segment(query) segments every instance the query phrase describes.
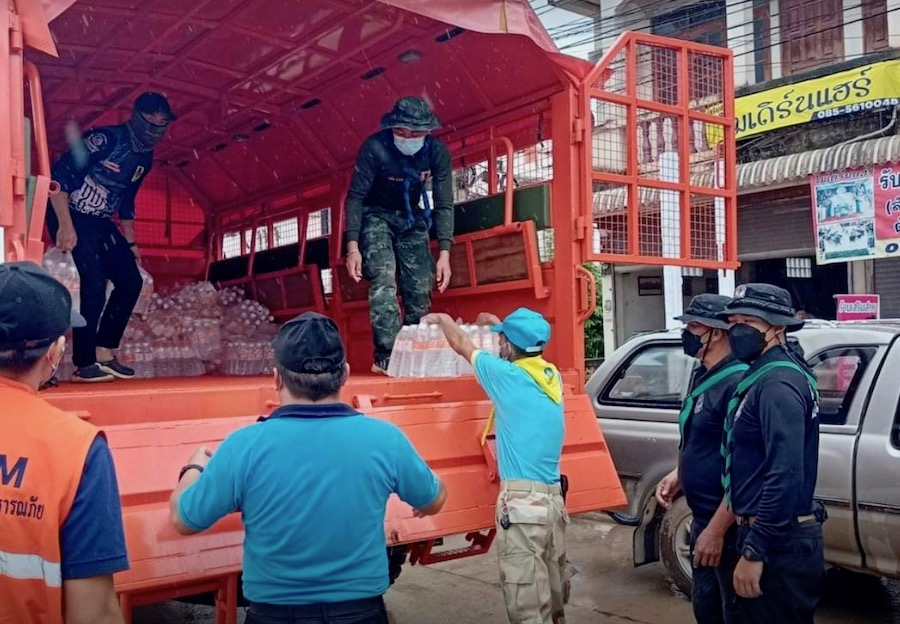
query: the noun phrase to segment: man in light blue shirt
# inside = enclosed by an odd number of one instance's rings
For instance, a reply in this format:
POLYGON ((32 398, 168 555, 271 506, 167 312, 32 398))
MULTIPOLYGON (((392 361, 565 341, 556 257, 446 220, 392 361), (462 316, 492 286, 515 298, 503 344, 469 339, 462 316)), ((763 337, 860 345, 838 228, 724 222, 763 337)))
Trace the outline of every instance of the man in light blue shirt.
POLYGON ((472 364, 477 380, 490 398, 494 407, 483 437, 482 444, 492 424, 496 424, 497 459, 501 485, 496 514, 499 565, 509 619, 513 623, 564 624, 564 606, 568 597, 566 570, 565 530, 569 520, 562 494, 559 466, 564 436, 564 414, 561 377, 555 366, 543 359, 542 354, 550 338, 550 325, 538 312, 521 307, 501 321, 495 315, 481 314, 477 324, 492 324, 492 331, 499 333, 500 357, 478 350, 452 318, 445 314, 430 314, 422 320, 441 327, 451 347, 472 364))
POLYGON ((400 429, 392 424, 370 418, 339 402, 339 393, 349 374, 342 338, 331 318, 308 312, 285 324, 274 340, 276 367, 274 378, 281 406, 267 417, 228 436, 216 450, 198 449, 183 469, 179 483, 170 500, 174 526, 184 536, 207 529, 225 515, 240 510, 245 528, 243 578, 243 592, 251 603, 246 624, 341 621, 350 624, 388 624, 382 597, 389 584, 384 522, 387 499, 393 492, 414 508, 416 516, 436 514, 443 505, 447 494, 441 481, 426 464, 400 429))

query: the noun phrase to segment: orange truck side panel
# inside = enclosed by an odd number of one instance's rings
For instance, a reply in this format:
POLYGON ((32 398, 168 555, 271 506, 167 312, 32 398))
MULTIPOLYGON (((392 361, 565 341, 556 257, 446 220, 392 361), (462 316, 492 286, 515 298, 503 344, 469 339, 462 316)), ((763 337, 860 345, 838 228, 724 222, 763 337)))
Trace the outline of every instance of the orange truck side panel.
MULTIPOLYGON (((138 592, 240 571, 243 531, 237 513, 225 518, 207 533, 182 538, 170 525, 168 500, 179 470, 193 450, 202 444, 214 449, 231 431, 253 424, 258 416, 270 412, 275 398, 270 378, 244 379, 204 378, 190 381, 138 380, 86 393, 64 389, 47 392, 48 400, 62 409, 73 410, 105 430, 114 456, 121 493, 132 568, 115 579, 120 592, 138 592)), ((372 402, 373 407, 360 411, 398 425, 446 483, 449 498, 441 514, 423 519, 414 518, 409 507, 395 498, 389 502, 384 531, 389 543, 405 544, 493 528, 494 506, 499 484, 485 459, 479 439, 491 405, 472 377, 441 381, 441 392, 434 393, 435 380, 399 380, 386 383, 372 375, 349 379, 342 398, 348 403, 372 402), (395 401, 420 395, 419 404, 391 405, 395 401)), ((566 433, 561 470, 569 479, 568 510, 573 513, 620 507, 626 500, 588 398, 567 384, 565 410, 566 433)))

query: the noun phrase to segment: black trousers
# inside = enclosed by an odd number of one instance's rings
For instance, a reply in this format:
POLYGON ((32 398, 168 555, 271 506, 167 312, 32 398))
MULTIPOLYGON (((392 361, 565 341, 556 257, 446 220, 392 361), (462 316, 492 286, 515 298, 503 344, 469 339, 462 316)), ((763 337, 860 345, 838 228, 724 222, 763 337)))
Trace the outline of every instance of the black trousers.
POLYGON ((292 606, 251 603, 244 624, 389 624, 382 596, 372 598, 332 603, 292 606))
MULTIPOLYGON (((698 624, 731 624, 732 620, 724 607, 734 599, 734 591, 731 579, 736 561, 735 557, 737 530, 733 527, 726 532, 720 564, 716 567, 692 567, 692 605, 695 619, 698 624)), ((691 553, 692 559, 697 539, 708 523, 695 517, 691 533, 691 553)))
MULTIPOLYGON (((87 323, 85 327, 73 329, 73 364, 77 367, 84 367, 95 363, 97 347, 112 349, 118 348, 142 289, 142 281, 132 250, 113 220, 83 215, 72 211, 72 219, 78 239, 72 255, 79 273, 80 283, 80 311, 87 323), (115 288, 106 302, 106 285, 108 279, 115 288)), ((47 214, 47 224, 54 241, 60 226, 55 214, 51 208, 47 214)))
MULTIPOLYGON (((820 522, 810 522, 793 527, 788 535, 778 543, 770 546, 760 582, 761 594, 757 599, 746 599, 736 596, 729 609, 734 615, 735 624, 814 624, 814 614, 821 597, 825 576, 825 567, 822 528, 820 522)), ((742 545, 750 527, 740 527, 738 534, 738 544, 742 545)))

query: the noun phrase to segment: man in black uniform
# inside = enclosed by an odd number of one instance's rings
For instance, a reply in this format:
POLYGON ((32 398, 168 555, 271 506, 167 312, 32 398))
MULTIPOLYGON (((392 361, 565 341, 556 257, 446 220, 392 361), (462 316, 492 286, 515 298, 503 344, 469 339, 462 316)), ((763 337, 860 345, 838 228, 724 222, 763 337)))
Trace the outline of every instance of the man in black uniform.
POLYGON ((675 319, 687 323, 682 334, 684 353, 701 361, 701 367, 695 375, 679 416, 679 428, 681 437, 679 466, 662 480, 656 490, 656 497, 665 508, 670 508, 675 497, 681 489, 693 514, 691 537, 691 549, 693 557, 692 603, 696 621, 700 624, 722 624, 728 620, 723 607, 734 599, 730 576, 736 560, 733 554, 736 534, 733 515, 726 507, 721 479, 724 463, 720 450, 728 402, 748 366, 732 357, 727 337, 728 323, 718 318, 732 298, 715 294, 702 294, 693 298, 685 314, 675 319))
POLYGON ((80 311, 88 325, 73 331, 73 362, 76 367, 73 381, 92 382, 134 377, 134 371, 118 362, 112 351, 118 347, 142 288, 142 279, 136 264, 140 259, 134 236, 135 197, 152 164, 154 147, 165 135, 169 124, 175 117, 165 97, 157 93, 145 93, 136 100, 130 120, 120 125, 97 128, 88 132, 55 163, 52 174, 62 190, 51 198, 52 210, 48 210, 46 223, 59 250, 71 252, 80 276, 80 311), (107 303, 106 298, 107 278, 114 288, 107 303), (112 219, 118 215, 121 230, 112 219))
POLYGON ((800 329, 804 323, 796 315, 789 292, 769 284, 748 284, 737 287, 733 301, 722 315, 732 323, 727 334, 734 357, 751 365, 738 387, 729 407, 723 443, 725 466, 723 478, 726 500, 737 518, 739 559, 732 577, 737 598, 732 606, 736 623, 811 624, 820 598, 824 574, 822 526, 824 511, 814 500, 818 459, 818 395, 816 381, 807 365, 786 343, 786 333, 800 329))
POLYGON ((443 292, 449 284, 451 275, 450 254, 454 225, 451 158, 448 148, 429 133, 441 126, 427 103, 420 98, 406 97, 398 101, 391 112, 382 118, 381 131, 369 137, 360 149, 348 194, 345 234, 347 253, 346 264, 349 276, 358 282, 364 277, 369 283, 369 305, 374 344, 373 372, 386 374, 395 338, 401 327, 400 312, 397 303, 398 284, 404 307, 405 324, 417 324, 421 318, 430 312, 431 292, 436 276, 439 291, 443 292), (439 256, 436 265, 428 245, 433 213, 439 256), (423 185, 432 178, 433 212, 423 185))

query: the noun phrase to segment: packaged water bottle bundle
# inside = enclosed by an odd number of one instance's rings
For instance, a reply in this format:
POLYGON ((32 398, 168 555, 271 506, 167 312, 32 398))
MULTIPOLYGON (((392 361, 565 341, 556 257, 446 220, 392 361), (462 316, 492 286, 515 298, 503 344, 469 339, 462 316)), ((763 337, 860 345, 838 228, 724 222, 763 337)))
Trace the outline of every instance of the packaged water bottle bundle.
POLYGON ((54 247, 45 252, 42 261, 43 268, 67 288, 72 298, 73 310, 80 311, 80 279, 77 268, 70 252, 64 252, 54 247))
MULTIPOLYGON (((442 331, 437 325, 419 325, 403 325, 395 341, 388 368, 388 375, 392 377, 410 377, 414 378, 439 377, 460 377, 474 374, 471 365, 455 352, 451 348, 442 331)), ((465 324, 458 321, 460 326, 477 348, 495 355, 499 354, 499 337, 489 327, 465 324)))

